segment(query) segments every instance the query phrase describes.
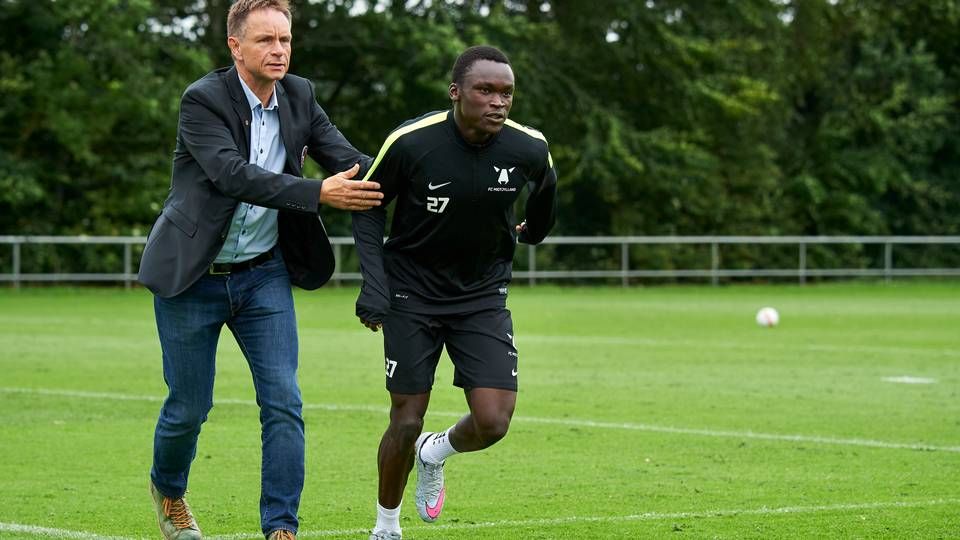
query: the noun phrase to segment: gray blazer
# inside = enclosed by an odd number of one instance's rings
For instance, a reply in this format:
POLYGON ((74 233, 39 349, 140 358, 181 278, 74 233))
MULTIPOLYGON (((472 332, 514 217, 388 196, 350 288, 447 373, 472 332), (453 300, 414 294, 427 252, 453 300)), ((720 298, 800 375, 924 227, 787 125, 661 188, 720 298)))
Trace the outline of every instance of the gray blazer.
POLYGON ((371 160, 352 146, 332 123, 316 101, 314 87, 307 79, 288 74, 276 86, 282 139, 286 152, 284 173, 273 173, 248 162, 251 112, 234 67, 213 71, 189 86, 182 97, 170 192, 149 235, 140 263, 139 281, 159 297, 171 297, 183 292, 205 273, 221 249, 237 204, 244 202, 278 210, 279 245, 294 285, 311 290, 322 286, 332 275, 334 267, 333 252, 318 213, 321 181, 302 178, 303 160, 308 154, 329 172, 339 172, 361 163, 360 178, 371 160))

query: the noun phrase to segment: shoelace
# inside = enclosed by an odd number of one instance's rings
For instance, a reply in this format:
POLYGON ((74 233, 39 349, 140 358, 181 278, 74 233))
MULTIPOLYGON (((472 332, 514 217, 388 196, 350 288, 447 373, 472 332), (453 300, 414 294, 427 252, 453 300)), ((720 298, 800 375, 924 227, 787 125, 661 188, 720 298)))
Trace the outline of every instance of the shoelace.
POLYGON ((286 530, 280 529, 275 532, 273 536, 273 540, 296 540, 295 535, 291 532, 286 530))
MULTIPOLYGON (((443 487, 442 483, 438 482, 428 482, 424 487, 424 494, 428 501, 435 499, 439 496, 440 491, 443 487)), ((435 464, 427 462, 421 459, 424 469, 428 473, 435 479, 438 472, 443 469, 443 463, 435 464)))
POLYGON ((177 529, 186 529, 194 526, 194 519, 186 502, 183 498, 172 499, 165 497, 163 503, 164 514, 169 517, 177 529))

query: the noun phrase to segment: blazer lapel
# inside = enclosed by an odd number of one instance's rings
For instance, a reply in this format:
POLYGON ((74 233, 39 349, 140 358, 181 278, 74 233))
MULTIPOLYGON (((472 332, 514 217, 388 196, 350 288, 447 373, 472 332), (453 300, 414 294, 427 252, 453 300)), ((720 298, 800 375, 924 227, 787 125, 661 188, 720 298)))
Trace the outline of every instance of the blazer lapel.
POLYGON ((281 80, 275 85, 279 112, 281 139, 285 149, 287 166, 292 173, 297 176, 301 176, 302 172, 299 157, 301 153, 301 149, 292 147, 295 142, 293 135, 293 117, 290 107, 290 103, 281 80))
POLYGON ((250 124, 252 120, 252 112, 241 85, 236 67, 234 66, 228 70, 224 76, 226 85, 231 98, 233 108, 239 117, 241 122, 242 142, 240 146, 241 154, 244 158, 249 158, 250 146, 250 124))

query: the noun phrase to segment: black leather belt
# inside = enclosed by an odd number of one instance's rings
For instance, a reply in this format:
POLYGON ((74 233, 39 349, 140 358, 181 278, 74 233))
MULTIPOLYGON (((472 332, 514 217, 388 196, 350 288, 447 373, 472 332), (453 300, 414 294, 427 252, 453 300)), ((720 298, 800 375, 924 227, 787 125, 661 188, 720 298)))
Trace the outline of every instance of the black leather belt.
POLYGON ((237 263, 212 263, 207 273, 213 275, 225 275, 251 269, 269 260, 273 259, 273 249, 259 255, 249 260, 237 263))

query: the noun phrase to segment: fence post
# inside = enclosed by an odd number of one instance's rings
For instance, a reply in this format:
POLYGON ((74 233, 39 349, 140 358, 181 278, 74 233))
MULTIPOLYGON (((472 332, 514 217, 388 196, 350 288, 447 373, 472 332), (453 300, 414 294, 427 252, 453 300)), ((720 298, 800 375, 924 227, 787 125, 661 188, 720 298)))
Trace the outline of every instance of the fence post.
POLYGON ((892 276, 892 245, 889 241, 884 244, 884 270, 885 282, 890 283, 892 276))
POLYGON ((528 285, 532 286, 536 285, 536 279, 535 275, 536 269, 536 246, 532 244, 528 244, 528 285))
POLYGON ((621 245, 621 261, 622 283, 622 287, 629 287, 629 280, 628 276, 629 270, 629 243, 625 240, 621 245))
POLYGON ((341 245, 339 242, 333 245, 335 258, 334 278, 334 282, 335 286, 340 287, 341 285, 341 267, 342 269, 341 260, 341 256, 342 252, 341 245))
POLYGON ((719 244, 716 242, 711 242, 711 283, 713 286, 717 286, 719 282, 718 270, 719 268, 719 244))
POLYGON ((21 256, 20 243, 15 241, 12 245, 12 262, 13 266, 12 270, 13 278, 13 283, 14 289, 20 289, 20 281, 19 277, 21 272, 21 256))
POLYGON ((806 282, 806 276, 807 254, 806 243, 800 241, 799 248, 799 268, 798 270, 799 284, 803 286, 806 282))
POLYGON ((131 288, 131 284, 130 275, 132 270, 131 266, 132 266, 131 244, 128 242, 124 242, 124 287, 127 291, 131 288))

